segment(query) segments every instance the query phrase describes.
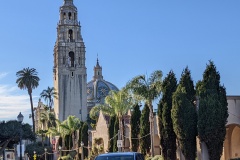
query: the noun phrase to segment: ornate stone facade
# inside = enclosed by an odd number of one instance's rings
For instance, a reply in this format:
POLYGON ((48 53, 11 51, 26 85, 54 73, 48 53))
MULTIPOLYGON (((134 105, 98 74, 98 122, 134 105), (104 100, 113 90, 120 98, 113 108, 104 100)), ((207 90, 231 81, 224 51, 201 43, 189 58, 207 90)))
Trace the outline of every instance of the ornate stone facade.
POLYGON ((87 76, 85 62, 85 47, 81 33, 81 29, 80 22, 78 22, 77 9, 74 5, 72 0, 64 0, 64 4, 60 8, 60 19, 57 28, 57 40, 55 44, 54 51, 54 65, 53 69, 54 87, 58 94, 58 98, 54 98, 54 110, 57 118, 61 121, 65 120, 69 115, 74 115, 84 122, 87 118, 87 103, 86 92, 87 76))

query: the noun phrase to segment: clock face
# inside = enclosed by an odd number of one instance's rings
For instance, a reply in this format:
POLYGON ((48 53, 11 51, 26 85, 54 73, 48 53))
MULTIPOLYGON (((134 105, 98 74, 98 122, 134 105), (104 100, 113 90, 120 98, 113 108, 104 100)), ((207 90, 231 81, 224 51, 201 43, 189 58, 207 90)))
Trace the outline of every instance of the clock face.
POLYGON ((88 87, 87 90, 87 95, 91 95, 93 91, 93 88, 92 87, 88 87))
POLYGON ((101 96, 107 96, 107 95, 109 91, 109 89, 108 88, 104 86, 100 86, 99 88, 98 86, 98 92, 100 95, 101 96))

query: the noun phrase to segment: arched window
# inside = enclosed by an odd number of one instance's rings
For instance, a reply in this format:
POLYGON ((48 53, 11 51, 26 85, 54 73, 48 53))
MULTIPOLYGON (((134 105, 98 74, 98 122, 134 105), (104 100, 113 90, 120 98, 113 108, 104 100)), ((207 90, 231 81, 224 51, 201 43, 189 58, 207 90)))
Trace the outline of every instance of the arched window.
POLYGON ((64 11, 63 15, 63 19, 66 19, 66 13, 64 11))
POLYGON ((70 43, 73 39, 73 31, 70 29, 68 32, 68 37, 70 41, 70 43))
POLYGON ((71 12, 68 13, 69 20, 71 20, 71 12))
POLYGON ((74 52, 70 51, 72 52, 69 52, 68 64, 70 67, 74 67, 74 52))

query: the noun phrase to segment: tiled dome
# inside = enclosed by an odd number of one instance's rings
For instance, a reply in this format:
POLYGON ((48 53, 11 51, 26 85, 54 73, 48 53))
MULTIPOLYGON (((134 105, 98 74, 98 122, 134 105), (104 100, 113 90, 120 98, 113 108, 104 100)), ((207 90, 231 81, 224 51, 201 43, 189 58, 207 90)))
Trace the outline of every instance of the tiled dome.
POLYGON ((97 63, 95 67, 94 68, 94 73, 93 80, 87 83, 87 105, 89 109, 97 104, 103 104, 104 102, 105 97, 108 95, 109 91, 114 90, 118 91, 119 89, 113 84, 109 82, 104 80, 102 74, 102 68, 99 64, 98 60, 97 58, 97 63))

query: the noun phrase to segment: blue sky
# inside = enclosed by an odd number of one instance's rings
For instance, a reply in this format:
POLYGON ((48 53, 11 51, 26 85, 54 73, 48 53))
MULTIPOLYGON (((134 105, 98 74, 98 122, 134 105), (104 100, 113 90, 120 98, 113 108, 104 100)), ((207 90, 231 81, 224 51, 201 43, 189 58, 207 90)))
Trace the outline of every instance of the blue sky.
MULTIPOLYGON (((165 77, 170 70, 173 70, 178 80, 184 68, 188 66, 191 71, 194 82, 202 79, 202 75, 209 60, 213 60, 221 76, 221 82, 226 88, 228 95, 240 95, 240 76, 239 71, 240 53, 240 23, 239 19, 240 15, 240 0, 234 0, 228 1, 218 0, 186 1, 146 0, 75 0, 74 3, 78 10, 78 17, 82 27, 82 34, 86 48, 86 62, 88 82, 92 79, 94 66, 98 55, 100 64, 103 68, 103 73, 104 79, 111 82, 121 89, 130 79, 139 74, 149 74, 156 70, 162 70, 165 77)), ((26 0, 22 1, 18 0, 1 1, 0 10, 1 19, 0 36, 0 120, 16 119, 17 114, 21 111, 25 117, 24 122, 31 124, 31 119, 27 118, 30 113, 29 97, 26 90, 21 90, 17 88, 16 81, 16 72, 26 67, 34 68, 38 71, 40 79, 40 84, 38 88, 33 90, 34 104, 36 106, 42 90, 53 86, 52 74, 53 64, 53 48, 57 37, 56 29, 59 18, 59 7, 63 4, 63 0, 26 0)))

